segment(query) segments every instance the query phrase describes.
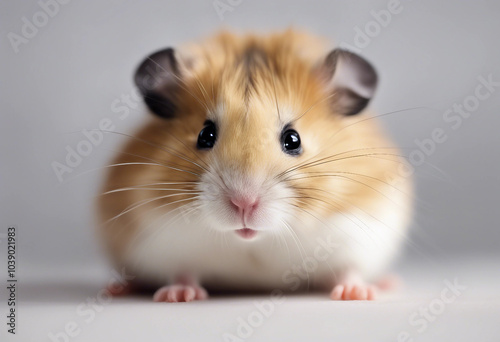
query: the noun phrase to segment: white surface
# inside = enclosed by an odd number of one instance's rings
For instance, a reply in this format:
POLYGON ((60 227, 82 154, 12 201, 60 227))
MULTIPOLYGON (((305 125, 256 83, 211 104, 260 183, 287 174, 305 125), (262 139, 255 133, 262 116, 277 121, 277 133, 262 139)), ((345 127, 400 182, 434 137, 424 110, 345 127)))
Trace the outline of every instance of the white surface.
MULTIPOLYGON (((499 341, 500 297, 497 292, 500 286, 499 260, 475 259, 468 258, 444 263, 426 261, 399 266, 406 285, 401 292, 386 295, 374 302, 332 302, 323 294, 285 296, 282 303, 274 304, 274 312, 263 320, 244 341, 330 341, 345 340, 398 341, 398 334, 407 331, 415 341, 499 341), (453 281, 467 287, 452 303, 446 304, 442 313, 421 332, 417 330, 421 325, 409 324, 410 317, 422 307, 427 307, 440 298, 446 279, 453 281)), ((96 298, 109 275, 102 272, 84 272, 80 270, 37 273, 34 269, 20 275, 18 323, 18 334, 14 337, 8 337, 7 341, 50 341, 49 332, 60 332, 68 322, 75 321, 81 331, 69 341, 225 341, 224 334, 230 333, 236 336, 240 318, 247 321, 249 316, 258 312, 254 303, 271 300, 267 295, 253 296, 213 297, 204 302, 180 303, 172 304, 151 302, 151 297, 134 296, 114 299, 108 304, 98 307, 94 318, 87 323, 84 316, 77 314, 77 308, 89 298, 96 298)), ((4 326, 1 334, 6 334, 4 326)))
MULTIPOLYGON (((323 35, 332 44, 353 43, 357 28, 363 28, 374 19, 369 12, 387 9, 388 0, 343 1, 337 0, 298 1, 294 0, 244 0, 221 21, 213 6, 213 0, 172 1, 158 0, 99 0, 71 1, 16 55, 5 36, 9 32, 20 32, 23 16, 30 17, 40 9, 37 1, 11 1, 0 1, 0 31, 3 41, 0 51, 0 98, 2 123, 0 127, 0 232, 12 223, 19 226, 19 247, 26 262, 65 263, 72 266, 82 263, 96 262, 96 244, 92 232, 92 201, 102 180, 100 172, 83 172, 108 165, 121 140, 112 133, 70 174, 65 175, 66 183, 60 183, 51 166, 52 161, 65 162, 67 146, 73 148, 86 139, 81 130, 96 129, 102 119, 110 119, 119 133, 131 133, 138 123, 148 118, 141 103, 124 119, 111 109, 112 102, 133 91, 133 72, 143 58, 155 50, 196 40, 226 26, 239 31, 255 30, 266 32, 293 27, 301 28, 323 35)), ((498 226, 498 194, 500 190, 500 154, 494 153, 500 145, 499 87, 458 129, 452 129, 449 122, 442 121, 444 112, 474 94, 480 76, 493 75, 493 79, 500 80, 500 44, 498 44, 500 2, 488 0, 464 1, 402 1, 404 9, 360 53, 378 69, 381 83, 370 108, 381 114, 417 107, 426 107, 379 117, 380 121, 406 155, 419 148, 415 141, 429 139, 436 128, 442 128, 449 138, 426 157, 426 163, 415 168, 417 196, 424 204, 417 207, 413 242, 429 251, 428 241, 446 253, 497 253, 500 237, 498 226)))

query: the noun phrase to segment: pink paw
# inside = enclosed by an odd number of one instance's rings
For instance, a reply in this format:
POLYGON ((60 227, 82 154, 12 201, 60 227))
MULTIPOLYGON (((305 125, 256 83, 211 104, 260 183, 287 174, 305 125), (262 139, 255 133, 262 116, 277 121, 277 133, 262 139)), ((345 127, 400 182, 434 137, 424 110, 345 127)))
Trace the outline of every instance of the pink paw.
POLYGON ((157 290, 152 298, 156 302, 190 302, 196 300, 203 300, 208 298, 208 294, 205 289, 199 286, 195 285, 177 285, 173 285, 165 286, 157 290))
POLYGON ((383 278, 375 285, 365 283, 361 277, 355 272, 350 271, 346 273, 340 280, 338 284, 334 287, 330 294, 330 298, 333 300, 375 300, 377 296, 378 291, 387 291, 396 289, 400 286, 401 282, 397 276, 393 275, 388 275, 383 278))
POLYGON ((345 283, 336 285, 330 294, 330 298, 333 300, 376 300, 376 287, 373 285, 360 283, 354 284, 345 283))

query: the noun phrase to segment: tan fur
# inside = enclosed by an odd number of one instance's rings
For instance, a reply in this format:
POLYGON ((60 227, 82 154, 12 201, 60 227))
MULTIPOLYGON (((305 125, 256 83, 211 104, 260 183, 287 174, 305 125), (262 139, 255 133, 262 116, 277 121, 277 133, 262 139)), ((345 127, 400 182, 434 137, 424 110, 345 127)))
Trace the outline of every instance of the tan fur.
MULTIPOLYGON (((103 192, 155 183, 198 182, 207 167, 216 161, 236 173, 272 179, 300 164, 322 160, 326 163, 292 171, 280 178, 295 194, 288 201, 301 208, 296 215, 310 221, 308 212, 322 218, 356 208, 375 216, 379 204, 391 201, 391 188, 386 182, 398 180, 400 192, 411 193, 410 182, 399 176, 397 170, 403 161, 398 157, 399 153, 381 131, 369 112, 347 118, 334 112, 324 83, 317 74, 317 67, 328 51, 322 41, 304 33, 290 30, 266 36, 239 35, 223 32, 200 43, 189 45, 180 50, 183 71, 186 76, 179 100, 180 113, 177 117, 167 120, 152 117, 125 145, 113 164, 138 162, 158 165, 131 165, 110 167, 103 192), (304 154, 294 157, 284 154, 279 143, 279 135, 284 125, 291 122, 301 136, 304 154), (196 151, 197 136, 207 118, 217 122, 220 133, 214 149, 209 151, 196 151)), ((127 190, 101 196, 98 205, 102 237, 115 262, 121 266, 124 262, 124 254, 134 237, 144 228, 143 224, 152 211, 167 212, 189 203, 190 195, 176 195, 179 191, 147 190, 127 190), (150 202, 117 218, 113 218, 141 201, 169 194, 174 196, 150 202)), ((152 185, 147 188, 170 188, 196 191, 195 183, 175 185, 152 185)), ((400 210, 409 210, 406 202, 400 210)))

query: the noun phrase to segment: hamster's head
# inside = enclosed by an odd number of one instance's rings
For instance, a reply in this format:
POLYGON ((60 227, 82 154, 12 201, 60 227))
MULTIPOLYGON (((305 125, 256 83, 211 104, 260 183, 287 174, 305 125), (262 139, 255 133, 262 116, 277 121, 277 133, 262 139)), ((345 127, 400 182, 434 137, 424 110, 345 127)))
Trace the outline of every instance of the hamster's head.
POLYGON ((348 206, 356 204, 367 192, 349 173, 360 173, 370 177, 380 178, 380 168, 375 159, 363 158, 362 154, 379 142, 373 125, 358 125, 363 112, 375 90, 377 76, 372 66, 358 55, 338 49, 320 54, 309 51, 318 48, 301 35, 289 32, 263 37, 246 36, 238 37, 228 34, 222 34, 202 45, 185 50, 167 49, 152 54, 138 68, 135 79, 149 109, 163 120, 160 128, 165 134, 161 145, 168 149, 175 149, 175 153, 163 153, 162 164, 185 165, 195 172, 183 173, 175 169, 164 169, 162 178, 166 181, 184 179, 188 188, 196 193, 191 199, 201 220, 210 229, 233 233, 247 240, 269 234, 285 233, 298 225, 308 230, 307 225, 299 223, 323 218, 348 206))

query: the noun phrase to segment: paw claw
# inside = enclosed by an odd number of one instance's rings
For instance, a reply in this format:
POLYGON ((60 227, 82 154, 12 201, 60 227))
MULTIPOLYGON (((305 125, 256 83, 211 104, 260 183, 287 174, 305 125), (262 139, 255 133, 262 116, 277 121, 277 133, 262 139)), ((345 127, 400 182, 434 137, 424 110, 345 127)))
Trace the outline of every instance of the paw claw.
POLYGON ((352 300, 364 300, 363 295, 364 297, 364 287, 362 286, 354 286, 350 296, 351 301, 352 300))
POLYGON ((332 291, 330 295, 330 298, 333 300, 341 300, 344 292, 344 285, 336 285, 332 291))
POLYGON ((352 289, 353 291, 353 286, 349 284, 350 285, 345 285, 344 290, 344 294, 343 292, 342 299, 345 300, 349 300, 351 299, 352 289))
POLYGON ((367 287, 367 300, 375 300, 377 295, 375 286, 371 285, 367 287))

